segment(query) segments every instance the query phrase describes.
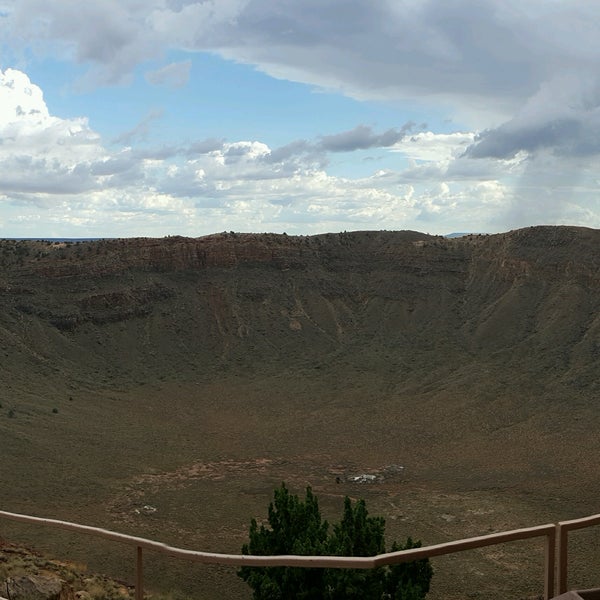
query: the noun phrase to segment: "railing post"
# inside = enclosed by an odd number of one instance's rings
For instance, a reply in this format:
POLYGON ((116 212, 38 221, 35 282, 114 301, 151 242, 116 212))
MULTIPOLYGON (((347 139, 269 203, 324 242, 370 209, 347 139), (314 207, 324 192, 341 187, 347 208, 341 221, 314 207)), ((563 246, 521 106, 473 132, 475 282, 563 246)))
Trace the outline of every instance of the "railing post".
POLYGON ((135 596, 135 600, 143 600, 144 596, 143 583, 143 560, 142 547, 137 545, 136 550, 136 575, 135 596))
POLYGON ((556 528, 548 532, 545 538, 545 565, 544 588, 544 600, 548 600, 554 596, 555 584, 556 552, 556 528))
POLYGON ((561 523, 557 523, 558 539, 558 557, 557 580, 557 590, 559 594, 565 593, 567 591, 568 579, 568 528, 561 523))

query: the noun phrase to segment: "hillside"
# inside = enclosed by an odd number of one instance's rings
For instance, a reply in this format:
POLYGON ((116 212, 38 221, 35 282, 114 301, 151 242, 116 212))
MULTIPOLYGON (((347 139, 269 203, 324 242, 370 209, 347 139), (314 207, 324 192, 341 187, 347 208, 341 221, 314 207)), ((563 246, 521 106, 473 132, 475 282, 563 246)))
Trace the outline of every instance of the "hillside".
MULTIPOLYGON (((497 235, 445 238, 413 232, 361 232, 302 237, 226 233, 200 238, 128 239, 66 244, 0 240, 0 386, 0 467, 5 484, 0 491, 0 508, 72 519, 181 543, 221 551, 239 550, 250 518, 264 513, 271 489, 283 479, 300 489, 309 482, 323 498, 326 510, 338 513, 338 499, 347 493, 366 496, 373 512, 384 513, 393 532, 417 535, 426 543, 597 512, 598 395, 600 391, 600 231, 568 227, 535 227, 497 235), (364 471, 380 474, 379 484, 359 488, 347 478, 364 471), (159 507, 154 515, 139 513, 144 504, 159 507)), ((484 564, 455 578, 454 586, 469 585, 476 571, 499 588, 514 559, 483 554, 484 564)), ((453 597, 440 569, 438 597, 453 597)), ((212 573, 204 585, 218 589, 221 573, 212 573)), ((244 588, 233 579, 231 597, 244 597, 244 588)), ((36 532, 15 532, 40 542, 36 532)))
POLYGON ((288 236, 228 234, 198 238, 133 239, 61 245, 36 242, 1 242, 1 345, 7 355, 4 372, 12 378, 44 374, 62 366, 74 381, 104 367, 107 382, 171 375, 173 364, 185 376, 195 380, 198 365, 231 369, 281 361, 284 367, 330 360, 334 355, 363 356, 366 349, 390 353, 385 358, 410 376, 413 362, 421 358, 429 368, 443 364, 457 368, 469 357, 479 363, 493 361, 505 368, 508 362, 576 386, 591 386, 598 353, 597 293, 600 275, 600 233, 591 230, 541 227, 495 236, 476 236, 450 240, 409 232, 369 232, 294 238, 288 236))

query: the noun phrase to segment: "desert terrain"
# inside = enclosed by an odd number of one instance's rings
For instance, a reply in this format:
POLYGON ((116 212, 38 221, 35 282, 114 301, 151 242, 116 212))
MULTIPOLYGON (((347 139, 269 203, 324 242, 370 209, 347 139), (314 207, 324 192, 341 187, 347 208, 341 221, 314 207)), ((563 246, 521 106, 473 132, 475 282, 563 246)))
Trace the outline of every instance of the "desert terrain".
MULTIPOLYGON (((371 514, 385 516, 388 543, 411 536, 427 544, 600 513, 597 458, 600 452, 600 231, 573 227, 535 227, 498 234, 447 238, 406 231, 356 232, 303 237, 269 234, 224 233, 201 238, 123 239, 70 243, 0 240, 0 509, 85 523, 197 550, 239 552, 252 517, 263 519, 274 488, 284 481, 297 494, 311 485, 327 518, 338 520, 344 497, 365 498, 371 514)), ((542 545, 536 541, 489 548, 435 560, 431 598, 536 598, 542 592, 542 545)), ((125 580, 132 580, 133 558, 127 548, 0 521, 0 536, 125 580)), ((146 572, 149 591, 177 597, 249 599, 250 591, 231 568, 208 568, 148 556, 146 572)), ((578 587, 599 586, 600 533, 592 530, 573 536, 571 580, 578 587)))

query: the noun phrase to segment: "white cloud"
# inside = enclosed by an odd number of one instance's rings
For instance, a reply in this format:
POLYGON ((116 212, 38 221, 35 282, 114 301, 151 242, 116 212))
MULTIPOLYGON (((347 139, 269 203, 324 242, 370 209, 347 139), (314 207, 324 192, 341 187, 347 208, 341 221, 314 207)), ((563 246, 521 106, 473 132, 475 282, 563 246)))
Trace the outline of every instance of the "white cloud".
MULTIPOLYGON (((171 49, 215 52, 236 61, 246 62, 275 77, 299 81, 363 99, 417 99, 420 104, 437 105, 459 117, 472 128, 486 128, 468 151, 472 158, 510 159, 522 151, 530 153, 549 148, 559 155, 580 157, 581 161, 600 152, 600 77, 597 66, 600 62, 600 3, 577 0, 456 0, 423 0, 368 2, 361 0, 284 0, 274 3, 269 0, 106 0, 101 3, 83 3, 70 0, 22 0, 7 3, 4 17, 0 18, 0 33, 5 56, 13 56, 15 47, 76 61, 89 67, 88 82, 119 83, 130 77, 135 68, 151 59, 161 59, 171 49)), ((329 152, 336 143, 343 152, 352 144, 357 148, 386 145, 378 135, 393 141, 396 129, 378 134, 360 124, 356 129, 322 138, 322 149, 329 152)), ((418 160, 442 160, 443 149, 433 144, 452 146, 452 141, 415 135, 413 148, 401 135, 395 140, 406 155, 418 160)), ((145 77, 156 84, 183 85, 189 75, 189 61, 180 61, 149 71, 145 77)), ((292 148, 273 149, 277 157, 292 148)))
POLYGON ((38 86, 34 85, 24 73, 8 68, 4 73, 0 72, 0 175, 0 190, 28 193, 39 191, 67 193, 89 189, 94 186, 86 165, 103 157, 103 150, 99 144, 99 137, 89 127, 86 119, 60 119, 50 115, 44 102, 42 92, 38 86))
MULTIPOLYGON (((62 119, 50 114, 41 91, 23 72, 8 69, 0 77, 0 199, 3 208, 0 231, 15 235, 164 235, 168 233, 199 235, 223 230, 270 231, 309 233, 347 229, 424 229, 433 233, 463 230, 490 231, 518 219, 533 220, 544 205, 548 219, 556 221, 566 218, 579 222, 598 218, 596 169, 578 169, 579 202, 559 202, 567 192, 576 161, 553 155, 547 148, 534 162, 525 151, 509 159, 467 157, 465 150, 477 143, 475 132, 440 134, 431 131, 415 133, 403 128, 377 132, 365 125, 312 140, 298 140, 276 150, 260 140, 200 140, 168 148, 117 148, 107 147, 85 118, 62 119), (397 168, 378 169, 375 163, 372 176, 340 177, 328 173, 327 154, 371 148, 386 148, 400 158, 397 168), (540 193, 540 181, 548 169, 553 169, 552 192, 540 193)), ((134 141, 154 116, 150 115, 121 141, 134 141)))
POLYGON ((388 225, 390 218, 401 219, 410 214, 411 206, 403 192, 378 189, 374 180, 351 180, 333 177, 293 153, 274 162, 271 149, 261 141, 222 142, 207 140, 164 152, 138 151, 127 148, 110 152, 84 118, 61 119, 50 114, 40 88, 31 83, 24 73, 8 69, 0 79, 2 106, 0 132, 3 142, 0 146, 0 197, 4 207, 4 227, 19 225, 24 236, 28 227, 40 227, 39 219, 26 219, 42 210, 44 226, 49 229, 60 227, 64 231, 85 230, 87 234, 132 235, 126 228, 135 226, 134 234, 152 234, 165 227, 188 234, 208 233, 223 228, 257 230, 285 228, 289 230, 310 229, 320 231, 340 222, 364 227, 370 220, 388 225))
MULTIPOLYGON (((473 148, 473 155, 509 153, 512 147, 535 148, 537 144, 553 143, 552 126, 569 130, 562 151, 586 154, 597 151, 598 118, 594 111, 599 105, 600 4, 578 0, 458 0, 454 2, 439 0, 365 2, 361 0, 284 0, 274 3, 270 0, 107 0, 100 3, 83 3, 70 0, 21 0, 7 3, 5 16, 0 19, 4 55, 14 57, 14 48, 30 49, 89 65, 88 82, 117 83, 128 79, 139 64, 164 56, 169 49, 216 52, 233 60, 249 63, 271 75, 339 91, 358 98, 407 99, 443 106, 472 126, 494 129, 473 148), (534 127, 527 117, 539 109, 546 119, 534 119, 534 127)), ((189 61, 168 64, 145 74, 150 82, 180 86, 189 78, 189 61)))
POLYGON ((27 76, 22 72, 12 69, 7 69, 3 74, 0 70, 0 126, 4 129, 11 124, 18 123, 24 126, 29 122, 35 124, 49 119, 48 111, 43 99, 42 91, 38 86, 32 85, 27 76))

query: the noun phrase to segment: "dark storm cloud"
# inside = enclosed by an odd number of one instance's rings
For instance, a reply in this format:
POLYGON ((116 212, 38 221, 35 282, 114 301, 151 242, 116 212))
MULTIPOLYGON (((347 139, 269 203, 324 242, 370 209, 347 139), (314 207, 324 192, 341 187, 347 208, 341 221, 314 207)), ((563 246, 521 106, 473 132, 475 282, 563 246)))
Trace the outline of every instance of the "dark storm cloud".
MULTIPOLYGON (((583 63, 591 64, 600 57, 600 6, 595 2, 531 0, 526 3, 502 0, 417 0, 370 2, 362 0, 281 0, 275 4, 271 0, 171 2, 160 0, 120 2, 109 0, 100 4, 67 1, 22 0, 11 9, 6 28, 13 32, 12 44, 24 39, 47 40, 71 51, 78 61, 96 66, 107 80, 118 81, 131 73, 137 64, 160 55, 168 48, 215 51, 240 61, 248 62, 273 75, 340 89, 359 96, 390 97, 418 95, 490 102, 496 105, 517 103, 534 93, 557 69, 576 70, 583 63), (577 31, 577 44, 573 44, 573 32, 577 31)), ((150 78, 169 74, 174 67, 169 65, 150 74, 150 78)))
POLYGON ((344 90, 359 96, 388 97, 414 95, 481 101, 485 98, 494 105, 515 104, 531 95, 556 69, 577 67, 581 60, 597 58, 600 51, 597 26, 600 8, 592 3, 531 1, 526 4, 499 0, 458 0, 454 2, 435 0, 366 3, 361 0, 322 2, 315 0, 283 0, 275 4, 266 0, 253 0, 240 6, 235 20, 223 20, 210 29, 193 32, 196 45, 219 49, 228 56, 255 64, 269 73, 344 90), (571 49, 574 29, 582 33, 578 50, 571 49))
POLYGON ((581 146, 577 141, 582 135, 582 125, 577 119, 558 119, 553 121, 533 126, 513 127, 510 122, 494 130, 485 131, 477 138, 475 142, 467 151, 465 155, 471 158, 488 158, 507 159, 512 158, 522 150, 532 154, 538 150, 551 148, 564 151, 569 149, 574 150, 574 144, 581 146))
POLYGON ((520 116, 496 128, 482 132, 465 152, 465 156, 471 158, 511 159, 520 152, 525 152, 531 155, 541 151, 548 151, 557 156, 584 158, 600 154, 600 106, 595 106, 590 110, 570 110, 568 115, 560 116, 538 114, 536 123, 520 116))

